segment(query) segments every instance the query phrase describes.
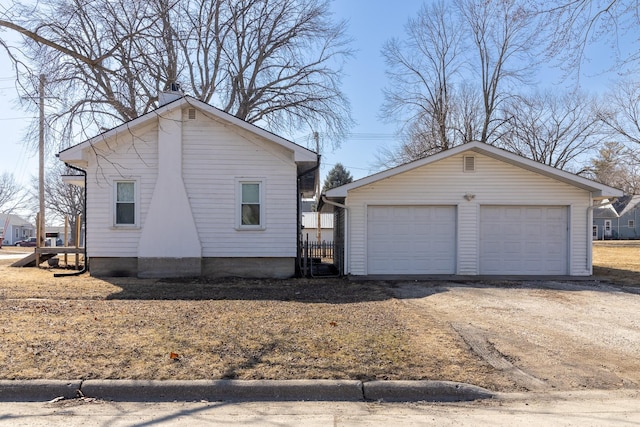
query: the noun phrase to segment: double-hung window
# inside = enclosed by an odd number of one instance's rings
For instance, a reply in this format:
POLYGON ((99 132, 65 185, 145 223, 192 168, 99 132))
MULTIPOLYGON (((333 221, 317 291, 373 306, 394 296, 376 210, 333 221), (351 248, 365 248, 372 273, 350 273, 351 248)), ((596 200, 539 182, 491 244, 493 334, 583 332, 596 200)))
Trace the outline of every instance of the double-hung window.
POLYGON ((115 216, 114 221, 116 226, 132 226, 136 225, 136 181, 115 181, 115 216))
POLYGON ((239 229, 260 229, 264 228, 264 220, 262 188, 262 181, 238 181, 239 203, 239 229))

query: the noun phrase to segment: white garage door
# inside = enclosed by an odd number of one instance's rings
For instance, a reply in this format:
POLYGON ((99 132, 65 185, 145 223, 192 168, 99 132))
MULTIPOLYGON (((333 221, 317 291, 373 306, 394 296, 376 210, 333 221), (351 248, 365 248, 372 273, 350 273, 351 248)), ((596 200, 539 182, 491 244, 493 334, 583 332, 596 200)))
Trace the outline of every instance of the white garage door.
POLYGON ((480 274, 549 275, 567 275, 568 267, 567 259, 568 249, 568 220, 566 207, 524 206, 482 206, 481 210, 480 241, 480 274))
POLYGON ((456 208, 452 206, 369 206, 367 212, 367 274, 455 274, 456 256, 456 208))

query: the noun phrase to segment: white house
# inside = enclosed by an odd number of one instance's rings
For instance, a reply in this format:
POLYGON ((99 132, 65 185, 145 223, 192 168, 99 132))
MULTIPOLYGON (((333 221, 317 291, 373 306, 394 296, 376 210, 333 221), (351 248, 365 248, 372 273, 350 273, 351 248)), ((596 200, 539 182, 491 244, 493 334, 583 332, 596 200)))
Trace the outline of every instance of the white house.
POLYGON ((188 96, 172 93, 166 103, 157 109, 59 153, 59 159, 86 172, 87 213, 86 218, 86 247, 91 275, 99 276, 134 275, 141 277, 218 276, 288 277, 295 273, 299 226, 298 204, 300 196, 312 197, 318 157, 316 153, 188 96))
POLYGON ((13 245, 18 241, 24 240, 35 236, 35 226, 30 223, 26 220, 17 215, 11 214, 4 214, 0 213, 0 236, 4 236, 2 241, 2 245, 13 245))
POLYGON ((353 182, 327 191, 323 201, 333 205, 336 211, 335 241, 344 245, 343 259, 338 261, 344 273, 356 276, 377 275, 560 275, 587 276, 592 274, 591 244, 592 240, 592 210, 602 199, 622 196, 621 191, 539 163, 483 143, 473 142, 353 182))

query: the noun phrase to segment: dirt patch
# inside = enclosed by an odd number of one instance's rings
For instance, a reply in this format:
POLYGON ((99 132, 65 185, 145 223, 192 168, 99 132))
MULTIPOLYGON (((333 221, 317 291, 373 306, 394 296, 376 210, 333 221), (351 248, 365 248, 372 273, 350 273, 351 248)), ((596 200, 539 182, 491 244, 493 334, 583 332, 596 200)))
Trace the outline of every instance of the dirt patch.
POLYGON ((563 282, 523 282, 520 287, 506 289, 480 284, 458 285, 441 284, 438 288, 439 292, 433 294, 433 289, 426 292, 429 296, 415 298, 424 284, 406 283, 394 288, 396 296, 402 301, 418 310, 427 310, 441 321, 453 324, 472 350, 517 384, 529 390, 560 389, 558 390, 634 388, 640 387, 640 372, 636 366, 640 356, 640 321, 637 315, 640 310, 640 296, 618 288, 596 283, 563 282))

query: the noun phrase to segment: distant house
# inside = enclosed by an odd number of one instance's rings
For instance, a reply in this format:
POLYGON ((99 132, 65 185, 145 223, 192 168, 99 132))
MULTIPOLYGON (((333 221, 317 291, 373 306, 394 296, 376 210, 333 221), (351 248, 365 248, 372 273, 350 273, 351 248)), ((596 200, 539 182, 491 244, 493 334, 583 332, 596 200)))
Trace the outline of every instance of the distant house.
POLYGON ((605 204, 604 206, 594 209, 593 216, 593 236, 594 240, 612 239, 640 239, 640 195, 626 195, 619 198, 612 203, 605 204))
POLYGON ((511 276, 556 275, 587 276, 592 274, 592 206, 605 199, 623 196, 619 190, 531 160, 484 143, 472 142, 361 179, 327 191, 322 200, 333 207, 335 214, 334 243, 344 248, 338 254, 336 263, 342 273, 357 276, 380 275, 507 275, 511 276))
MULTIPOLYGON (((302 241, 317 242, 318 224, 318 212, 302 212, 302 241)), ((333 223, 334 215, 331 213, 320 213, 321 235, 321 242, 333 242, 333 223)))
POLYGON ((4 238, 2 242, 3 245, 13 245, 18 241, 27 239, 36 235, 35 226, 30 223, 26 220, 17 215, 11 214, 0 214, 0 236, 4 234, 4 238))
POLYGON ((193 98, 170 92, 162 97, 166 103, 155 110, 59 153, 60 160, 87 172, 86 247, 91 275, 99 276, 123 275, 145 277, 214 276, 287 277, 295 275, 300 227, 298 208, 301 197, 313 197, 318 156, 314 152, 193 98))

